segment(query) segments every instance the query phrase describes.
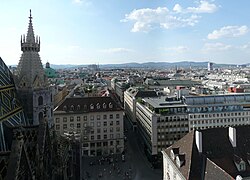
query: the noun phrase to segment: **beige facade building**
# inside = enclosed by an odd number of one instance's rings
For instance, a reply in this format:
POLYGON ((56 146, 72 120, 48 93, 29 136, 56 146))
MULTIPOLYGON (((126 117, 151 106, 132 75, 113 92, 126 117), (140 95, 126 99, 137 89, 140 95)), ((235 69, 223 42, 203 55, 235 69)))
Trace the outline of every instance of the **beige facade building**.
POLYGON ((72 134, 73 131, 81 135, 82 149, 83 154, 90 156, 102 155, 106 155, 114 153, 121 153, 124 149, 124 139, 123 116, 123 109, 110 97, 89 97, 85 98, 68 98, 59 106, 54 110, 54 117, 55 129, 58 134, 63 135, 68 134, 72 134))

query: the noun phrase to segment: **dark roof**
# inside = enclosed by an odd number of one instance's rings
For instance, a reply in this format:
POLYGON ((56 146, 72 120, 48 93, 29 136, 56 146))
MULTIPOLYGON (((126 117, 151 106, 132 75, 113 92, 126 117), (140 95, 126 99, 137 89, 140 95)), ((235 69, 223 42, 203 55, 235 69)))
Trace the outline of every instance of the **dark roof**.
POLYGON ((171 159, 170 153, 171 149, 175 148, 179 148, 179 154, 185 154, 185 164, 178 169, 186 179, 222 179, 220 180, 229 179, 235 179, 237 175, 241 175, 243 177, 250 177, 250 166, 248 162, 250 155, 250 126, 239 126, 235 127, 236 131, 236 147, 233 147, 229 139, 229 128, 218 128, 202 130, 201 132, 202 136, 202 153, 199 153, 196 145, 195 138, 195 130, 189 133, 177 142, 165 150, 165 151, 171 159), (246 171, 238 171, 235 163, 239 162, 244 161, 246 165, 246 171))
POLYGON ((58 106, 58 108, 56 108, 55 113, 59 111, 71 112, 75 113, 84 112, 98 112, 115 111, 119 111, 123 110, 119 104, 110 97, 84 97, 82 98, 66 98, 63 103, 58 106))
POLYGON ((137 89, 133 87, 130 87, 127 91, 133 96, 137 98, 153 97, 157 97, 157 95, 156 91, 149 90, 137 89))

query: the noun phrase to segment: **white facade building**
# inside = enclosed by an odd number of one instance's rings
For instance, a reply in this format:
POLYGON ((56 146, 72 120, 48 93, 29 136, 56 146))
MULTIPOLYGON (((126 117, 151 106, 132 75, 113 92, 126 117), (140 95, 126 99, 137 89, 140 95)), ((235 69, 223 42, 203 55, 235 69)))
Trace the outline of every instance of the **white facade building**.
POLYGON ((154 159, 159 152, 171 145, 177 141, 190 131, 195 130, 199 130, 218 127, 240 126, 250 124, 250 94, 243 93, 241 94, 233 94, 209 96, 187 96, 180 99, 163 97, 159 98, 144 98, 141 103, 137 102, 136 107, 136 113, 138 128, 138 130, 143 140, 145 148, 150 156, 154 159))

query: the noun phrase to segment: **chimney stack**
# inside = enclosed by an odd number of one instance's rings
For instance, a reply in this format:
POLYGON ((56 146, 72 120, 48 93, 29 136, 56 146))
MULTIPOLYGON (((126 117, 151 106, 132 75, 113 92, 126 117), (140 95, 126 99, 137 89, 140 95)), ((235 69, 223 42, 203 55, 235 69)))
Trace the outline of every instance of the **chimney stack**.
POLYGON ((234 148, 236 147, 236 129, 233 127, 229 127, 228 132, 229 130, 229 139, 231 143, 234 148))
POLYGON ((198 131, 195 131, 195 139, 196 145, 198 149, 199 153, 202 153, 202 133, 198 131))

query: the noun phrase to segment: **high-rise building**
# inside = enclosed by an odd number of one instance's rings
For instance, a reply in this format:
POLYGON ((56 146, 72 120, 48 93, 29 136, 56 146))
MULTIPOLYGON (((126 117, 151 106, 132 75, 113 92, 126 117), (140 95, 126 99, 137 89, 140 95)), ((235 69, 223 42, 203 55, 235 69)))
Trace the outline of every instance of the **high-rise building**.
POLYGON ((213 71, 213 63, 212 62, 208 62, 208 71, 213 71))
POLYGON ((39 54, 40 48, 40 37, 34 35, 31 11, 30 12, 29 23, 27 35, 21 36, 21 46, 22 54, 16 70, 16 81, 15 81, 20 97, 22 103, 28 119, 29 124, 34 125, 39 125, 44 116, 44 109, 46 108, 47 115, 49 127, 51 125, 53 117, 53 99, 52 92, 48 85, 47 78, 44 71, 39 54))

